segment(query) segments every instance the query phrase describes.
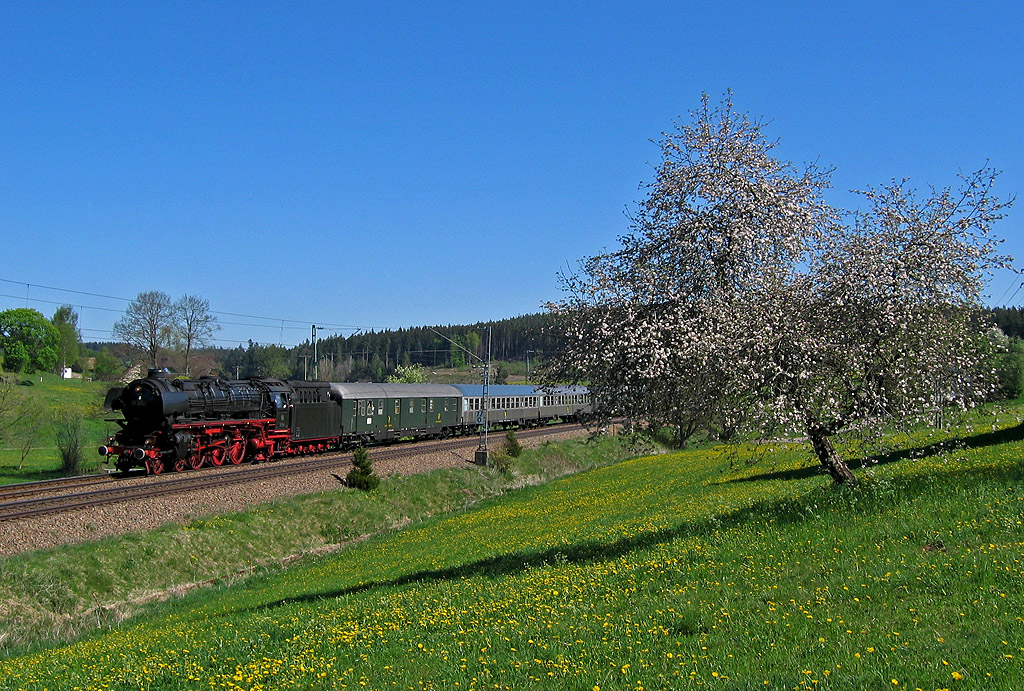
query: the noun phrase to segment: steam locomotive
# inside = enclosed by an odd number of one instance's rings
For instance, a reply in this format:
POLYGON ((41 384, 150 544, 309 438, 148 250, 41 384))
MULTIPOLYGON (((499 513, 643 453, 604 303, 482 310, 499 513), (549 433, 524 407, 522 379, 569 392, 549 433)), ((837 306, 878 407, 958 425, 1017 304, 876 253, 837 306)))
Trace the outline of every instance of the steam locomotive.
POLYGON ((495 428, 540 426, 558 420, 578 420, 592 411, 591 397, 585 387, 490 386, 486 399, 481 385, 338 383, 268 379, 229 380, 215 376, 184 380, 162 371, 150 370, 147 376, 108 392, 104 405, 107 411, 120 411, 124 417, 111 420, 121 427, 98 452, 122 472, 141 467, 149 474, 251 462, 411 438, 444 437, 476 433, 486 421, 495 428))

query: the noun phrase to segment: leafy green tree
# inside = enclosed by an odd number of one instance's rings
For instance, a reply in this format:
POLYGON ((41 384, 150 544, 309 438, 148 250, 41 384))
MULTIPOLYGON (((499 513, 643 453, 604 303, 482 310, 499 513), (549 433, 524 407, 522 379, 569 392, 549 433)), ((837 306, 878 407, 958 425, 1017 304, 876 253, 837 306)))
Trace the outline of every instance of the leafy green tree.
POLYGON ((396 370, 395 374, 388 376, 387 381, 390 383, 423 383, 427 381, 427 373, 425 368, 420 365, 399 365, 396 370))
POLYGON ((59 332, 53 324, 37 311, 29 308, 19 308, 0 312, 0 350, 4 351, 4 366, 10 370, 30 372, 39 371, 52 371, 57 363, 58 355, 59 332))
POLYGON ((95 362, 93 370, 93 377, 99 381, 113 382, 118 381, 126 371, 126 367, 124 363, 112 354, 108 348, 104 348, 100 353, 95 356, 95 362))
POLYGON ((12 341, 4 345, 4 366, 11 371, 20 372, 25 371, 28 367, 30 356, 28 350, 22 342, 18 341, 12 341))
POLYGON ((78 360, 81 344, 81 337, 78 324, 79 316, 70 305, 63 305, 57 309, 51 321, 59 335, 57 347, 57 363, 62 370, 78 360))
POLYGON ((450 358, 451 366, 455 368, 460 368, 466 366, 466 354, 464 348, 463 337, 459 335, 455 335, 451 337, 450 354, 450 358))

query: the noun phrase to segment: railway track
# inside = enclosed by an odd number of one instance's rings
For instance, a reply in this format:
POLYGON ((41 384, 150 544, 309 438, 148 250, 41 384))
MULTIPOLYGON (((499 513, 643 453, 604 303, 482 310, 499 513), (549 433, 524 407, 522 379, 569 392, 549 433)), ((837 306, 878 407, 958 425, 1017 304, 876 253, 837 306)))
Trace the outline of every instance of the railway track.
MULTIPOLYGON (((127 478, 119 476, 86 476, 0 487, 0 522, 14 521, 28 518, 180 493, 201 489, 264 481, 285 476, 332 469, 346 470, 351 464, 351 452, 327 452, 297 460, 291 459, 268 463, 206 469, 167 476, 127 478)), ((387 460, 409 455, 474 448, 480 443, 477 437, 465 437, 456 439, 377 447, 370 449, 373 461, 387 460)), ((564 424, 547 428, 517 431, 517 436, 524 439, 566 431, 564 424)))
POLYGON ((0 486, 0 504, 18 499, 63 491, 73 491, 92 486, 96 487, 124 481, 122 476, 94 474, 90 475, 61 478, 0 486))

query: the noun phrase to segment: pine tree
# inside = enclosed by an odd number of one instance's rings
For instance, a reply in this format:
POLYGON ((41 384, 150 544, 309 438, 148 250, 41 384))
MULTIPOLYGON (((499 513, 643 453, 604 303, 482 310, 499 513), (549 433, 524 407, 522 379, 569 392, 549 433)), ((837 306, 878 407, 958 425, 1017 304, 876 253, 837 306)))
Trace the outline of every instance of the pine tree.
POLYGON ((374 473, 372 469, 372 461, 365 447, 360 447, 356 448, 353 454, 353 468, 346 477, 346 484, 350 487, 367 491, 372 491, 378 487, 380 479, 374 473))

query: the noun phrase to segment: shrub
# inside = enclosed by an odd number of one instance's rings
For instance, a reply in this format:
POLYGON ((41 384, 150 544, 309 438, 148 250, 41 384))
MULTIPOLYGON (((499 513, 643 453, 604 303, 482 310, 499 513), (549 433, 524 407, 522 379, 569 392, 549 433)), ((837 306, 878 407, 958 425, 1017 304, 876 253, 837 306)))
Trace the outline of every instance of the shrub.
POLYGON ((513 458, 509 456, 506 449, 491 451, 489 458, 489 466, 504 474, 508 474, 511 470, 513 465, 513 458))
POLYGON ((523 448, 516 436, 514 430, 509 429, 506 434, 506 439, 504 447, 504 454, 511 458, 517 458, 521 455, 523 448))
POLYGON ((995 368, 997 380, 997 398, 1004 399, 1017 399, 1024 391, 1024 340, 1017 338, 1010 338, 1006 346, 1006 351, 996 356, 995 368))
POLYGON ((67 475, 76 475, 80 473, 83 460, 84 426, 83 428, 84 417, 81 411, 72 407, 64 407, 55 412, 53 420, 56 445, 61 462, 61 471, 67 475))
POLYGON ((373 473, 372 466, 372 461, 365 447, 358 447, 353 454, 353 468, 346 477, 346 484, 350 487, 367 491, 372 491, 378 487, 380 479, 373 473))

